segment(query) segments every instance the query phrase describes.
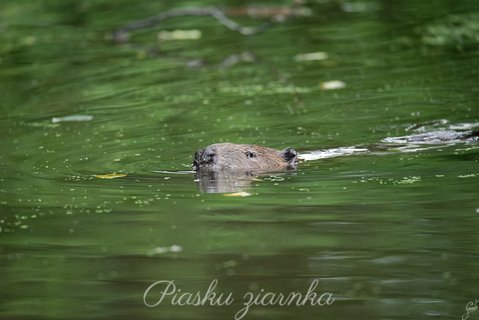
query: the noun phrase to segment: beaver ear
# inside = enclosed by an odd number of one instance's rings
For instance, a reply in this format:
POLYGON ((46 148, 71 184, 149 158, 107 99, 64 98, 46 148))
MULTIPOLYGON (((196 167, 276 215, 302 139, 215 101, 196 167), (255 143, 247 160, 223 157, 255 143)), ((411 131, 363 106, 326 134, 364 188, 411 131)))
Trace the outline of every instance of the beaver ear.
POLYGON ((279 154, 284 160, 290 164, 294 165, 297 155, 297 153, 293 148, 289 147, 280 152, 279 154))

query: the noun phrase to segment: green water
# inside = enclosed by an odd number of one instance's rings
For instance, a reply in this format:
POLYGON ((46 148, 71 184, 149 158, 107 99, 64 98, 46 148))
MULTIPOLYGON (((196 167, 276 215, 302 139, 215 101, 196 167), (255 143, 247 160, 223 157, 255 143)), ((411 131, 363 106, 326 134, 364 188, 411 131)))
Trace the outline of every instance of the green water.
MULTIPOLYGON (((0 319, 234 319, 246 292, 305 293, 312 282, 318 278, 317 293, 331 292, 336 300, 330 306, 252 306, 244 319, 390 319, 461 318, 468 302, 479 298, 479 198, 479 145, 459 144, 418 152, 356 155, 302 163, 295 172, 273 174, 251 181, 242 198, 201 192, 192 173, 177 174, 189 170, 194 151, 214 142, 256 143, 278 148, 291 146, 300 151, 373 144, 385 137, 407 134, 407 126, 445 119, 449 125, 479 122, 479 3, 475 1, 311 1, 304 4, 311 16, 293 18, 253 37, 245 37, 223 27, 210 17, 180 18, 165 21, 159 29, 134 31, 128 44, 114 44, 105 39, 108 32, 128 22, 176 7, 206 6, 217 3, 192 1, 164 3, 149 1, 3 1, 0 5, 0 271, 0 319), (212 280, 218 279, 217 292, 232 293, 236 300, 229 306, 177 306, 167 299, 155 308, 147 308, 142 300, 145 290, 156 281, 173 279, 182 292, 205 292, 212 280), (201 39, 158 42, 157 35, 160 30, 200 30, 201 39), (297 54, 326 52, 326 60, 296 61, 297 54), (335 90, 321 90, 322 82, 341 80, 347 87, 335 90), (228 67, 224 59, 243 53, 252 58, 228 67), (101 180, 99 175, 116 173, 127 176, 101 180), (90 116, 71 121, 63 116, 90 116)), ((262 20, 236 16, 243 25, 258 25, 262 20)), ((244 6, 245 2, 227 1, 222 6, 244 6)), ((479 319, 479 311, 469 313, 469 319, 479 319)), ((160 289, 149 297, 153 301, 160 289)))

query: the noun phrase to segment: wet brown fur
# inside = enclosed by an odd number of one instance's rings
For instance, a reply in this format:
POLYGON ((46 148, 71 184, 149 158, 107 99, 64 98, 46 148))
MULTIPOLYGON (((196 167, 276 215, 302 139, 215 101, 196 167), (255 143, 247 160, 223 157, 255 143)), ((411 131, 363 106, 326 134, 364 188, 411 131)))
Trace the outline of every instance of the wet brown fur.
POLYGON ((295 150, 291 148, 287 148, 282 151, 267 147, 256 145, 225 143, 218 143, 199 150, 195 153, 193 165, 193 169, 197 171, 204 170, 216 171, 225 170, 262 171, 278 171, 296 168, 297 154, 295 150))

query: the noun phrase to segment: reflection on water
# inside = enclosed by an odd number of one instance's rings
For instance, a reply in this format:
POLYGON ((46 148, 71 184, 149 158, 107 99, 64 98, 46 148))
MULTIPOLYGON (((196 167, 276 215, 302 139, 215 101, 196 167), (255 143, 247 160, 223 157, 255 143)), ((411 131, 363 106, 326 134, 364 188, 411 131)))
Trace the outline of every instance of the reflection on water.
MULTIPOLYGON (((477 295, 479 260, 477 256, 479 149, 477 143, 418 145, 414 152, 403 152, 404 137, 425 138, 430 132, 474 130, 479 120, 477 78, 479 67, 477 33, 478 2, 466 1, 431 3, 414 1, 366 2, 304 1, 312 16, 293 17, 249 38, 218 25, 214 19, 199 17, 169 19, 155 29, 134 32, 129 43, 113 44, 103 38, 106 33, 130 22, 179 7, 215 5, 211 1, 166 4, 152 1, 47 2, 3 0, 0 21, 0 271, 3 280, 0 295, 0 319, 101 319, 124 318, 161 319, 231 319, 240 308, 243 293, 304 291, 318 278, 317 292, 332 292, 337 300, 328 308, 253 306, 245 319, 338 319, 363 317, 369 319, 420 319, 426 316, 460 318, 467 303, 477 295), (290 145, 303 155, 344 154, 347 146, 356 146, 348 157, 324 157, 300 163, 298 170, 257 176, 246 173, 217 173, 197 176, 191 171, 192 153, 200 147, 226 141, 279 148, 290 145), (178 287, 192 292, 205 290, 215 278, 221 291, 234 293, 237 298, 231 306, 180 306, 164 304, 158 308, 147 308, 142 300, 146 288, 157 280, 174 280, 178 287), (200 39, 157 40, 159 32, 199 30, 200 39), (396 137, 401 144, 381 144, 384 137, 396 137), (239 196, 224 196, 241 189, 239 196)), ((261 25, 268 17, 233 17, 243 25, 261 25)), ((225 2, 224 7, 239 5, 225 2)))
POLYGON ((239 192, 250 188, 253 181, 258 178, 258 174, 249 171, 227 170, 221 170, 219 171, 200 171, 195 174, 198 187, 202 192, 213 193, 224 193, 239 192))

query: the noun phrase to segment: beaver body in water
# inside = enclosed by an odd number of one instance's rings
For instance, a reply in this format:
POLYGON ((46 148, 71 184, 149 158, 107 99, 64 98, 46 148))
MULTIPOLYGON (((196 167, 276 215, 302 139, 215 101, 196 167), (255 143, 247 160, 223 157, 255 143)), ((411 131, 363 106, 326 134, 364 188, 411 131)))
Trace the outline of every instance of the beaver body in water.
POLYGON ((463 131, 437 130, 435 131, 417 133, 405 136, 384 138, 380 143, 368 145, 306 151, 299 154, 292 148, 287 148, 282 151, 267 147, 256 145, 225 143, 213 144, 197 151, 194 156, 193 168, 196 172, 196 182, 201 191, 209 193, 227 193, 243 191, 249 188, 252 182, 256 178, 272 172, 286 171, 288 169, 295 169, 299 161, 305 161, 325 159, 343 156, 362 154, 372 155, 376 154, 383 155, 389 151, 414 152, 447 146, 462 143, 474 143, 479 142, 479 131, 463 131))
POLYGON ((225 143, 218 143, 210 145, 203 149, 198 150, 194 155, 193 170, 198 171, 218 171, 225 170, 258 171, 279 171, 287 169, 292 169, 296 168, 297 160, 297 152, 291 148, 287 148, 282 151, 267 147, 256 145, 225 143))
POLYGON ((465 131, 440 130, 424 133, 413 134, 405 136, 386 138, 379 143, 367 146, 357 146, 313 151, 305 152, 300 155, 292 148, 287 148, 282 151, 267 147, 256 145, 225 143, 219 143, 210 145, 203 149, 198 150, 194 155, 193 170, 205 172, 208 171, 212 172, 227 171, 260 172, 269 172, 280 171, 288 169, 295 169, 298 162, 343 156, 354 154, 374 153, 374 151, 386 151, 401 147, 404 152, 421 150, 417 145, 437 145, 437 146, 460 143, 478 142, 479 138, 479 131, 465 131))

